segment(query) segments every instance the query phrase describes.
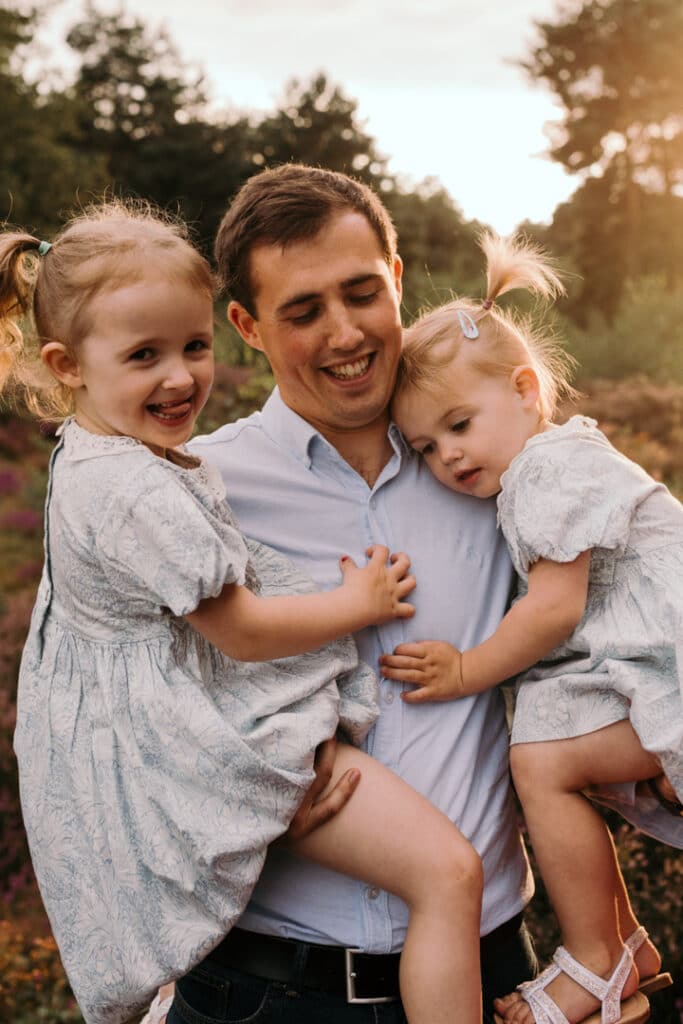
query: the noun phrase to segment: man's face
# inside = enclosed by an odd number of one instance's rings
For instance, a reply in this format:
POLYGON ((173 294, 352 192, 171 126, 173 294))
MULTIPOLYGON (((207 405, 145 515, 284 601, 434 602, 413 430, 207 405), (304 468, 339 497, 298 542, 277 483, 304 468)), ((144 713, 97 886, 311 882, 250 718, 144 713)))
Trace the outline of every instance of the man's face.
POLYGON ((249 344, 266 353, 285 403, 325 436, 356 430, 386 417, 401 346, 400 302, 402 265, 397 256, 392 267, 385 262, 378 239, 364 216, 354 211, 344 211, 332 217, 314 238, 291 243, 286 247, 268 244, 254 246, 249 259, 255 302, 256 319, 237 303, 230 303, 229 318, 249 344))

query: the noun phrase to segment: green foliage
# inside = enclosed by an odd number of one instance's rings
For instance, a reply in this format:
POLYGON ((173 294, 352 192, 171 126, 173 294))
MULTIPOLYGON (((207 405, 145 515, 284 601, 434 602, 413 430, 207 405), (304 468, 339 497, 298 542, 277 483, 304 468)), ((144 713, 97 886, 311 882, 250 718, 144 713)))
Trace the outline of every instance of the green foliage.
POLYGON ((484 259, 477 242, 478 224, 466 221, 448 194, 436 181, 428 179, 413 192, 405 192, 397 189, 384 197, 395 223, 399 238, 399 248, 404 264, 404 318, 407 322, 423 307, 431 307, 449 300, 453 291, 463 294, 480 295, 485 287, 483 280, 484 259))
POLYGON ((66 40, 79 57, 80 67, 70 96, 78 117, 80 136, 73 143, 80 152, 98 153, 105 166, 107 187, 114 192, 150 198, 162 207, 177 209, 185 220, 193 224, 204 247, 209 250, 228 198, 255 168, 249 148, 251 129, 244 118, 215 123, 206 116, 207 97, 201 75, 186 68, 167 33, 151 34, 141 20, 121 14, 104 15, 89 3, 85 19, 73 27, 66 40))
POLYGON ((61 213, 75 203, 78 189, 98 189, 104 185, 103 164, 96 154, 84 155, 72 145, 78 135, 73 106, 58 92, 43 93, 24 79, 24 69, 30 42, 38 20, 36 11, 23 12, 6 6, 0 6, 0 94, 2 98, 2 116, 0 120, 0 218, 47 235, 59 225, 61 213))
POLYGON ((552 90, 564 108, 562 122, 552 126, 550 155, 583 182, 570 201, 559 207, 545 239, 553 251, 570 257, 584 281, 567 307, 575 321, 584 323, 588 309, 600 309, 609 320, 617 309, 623 287, 643 274, 664 273, 671 289, 681 278, 683 203, 678 190, 683 178, 683 114, 681 108, 680 54, 683 47, 683 6, 679 0, 587 0, 579 5, 560 6, 555 21, 537 24, 539 41, 522 67, 552 90))
POLYGON ((374 139, 365 132, 358 118, 358 102, 349 98, 323 74, 318 74, 308 83, 293 79, 286 85, 283 96, 275 112, 259 123, 257 135, 258 150, 254 155, 254 161, 261 166, 272 166, 291 161, 308 163, 352 174, 378 190, 388 190, 394 185, 386 170, 386 158, 377 153, 374 139))
POLYGON ((683 384, 683 288, 671 292, 662 277, 645 277, 626 285, 622 300, 611 321, 595 310, 589 314, 585 328, 567 325, 568 347, 580 364, 580 378, 589 379, 597 377, 616 379, 642 374, 661 384, 674 383, 683 384))

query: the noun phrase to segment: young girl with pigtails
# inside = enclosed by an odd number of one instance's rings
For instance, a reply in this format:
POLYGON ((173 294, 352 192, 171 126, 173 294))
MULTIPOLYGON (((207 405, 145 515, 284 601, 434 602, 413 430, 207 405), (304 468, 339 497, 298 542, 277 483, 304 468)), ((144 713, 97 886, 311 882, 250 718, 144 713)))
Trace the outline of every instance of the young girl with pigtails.
MULTIPOLYGON (((358 661, 350 631, 413 613, 405 599, 414 586, 406 556, 375 547, 363 569, 343 558, 341 586, 320 594, 277 552, 244 539, 231 514, 218 473, 183 448, 209 393, 213 375, 213 310, 211 270, 180 228, 145 209, 110 202, 68 223, 51 245, 23 232, 0 235, 0 360, 6 393, 20 387, 43 417, 64 419, 51 461, 45 516, 45 564, 20 672, 15 743, 25 824, 36 875, 70 982, 87 1024, 118 1024, 141 1012, 159 985, 178 977, 207 956, 239 918, 262 867, 268 845, 284 833, 314 778, 314 751, 339 728, 359 741, 377 716, 374 675, 358 661)), ((361 778, 353 797, 333 819, 294 843, 298 853, 400 895, 412 912, 396 985, 411 1024, 481 1024, 479 953, 481 866, 476 852, 445 816, 383 766, 347 743, 339 743, 331 784, 350 771, 361 778)), ((311 947, 311 957, 325 970, 324 947, 311 947)), ((364 979, 359 975, 355 994, 362 1002, 364 979)))
POLYGON ((392 412, 407 441, 446 487, 477 499, 497 495, 499 521, 519 578, 519 596, 493 635, 477 647, 461 652, 440 641, 405 645, 382 657, 382 675, 413 686, 401 695, 407 703, 452 699, 479 692, 517 675, 517 696, 512 733, 511 766, 537 860, 564 935, 552 965, 537 979, 497 1003, 498 1019, 510 1024, 574 1024, 581 1021, 632 1024, 648 1019, 646 992, 670 983, 657 952, 633 914, 608 830, 585 793, 617 809, 642 830, 680 849, 683 843, 683 508, 667 489, 614 449, 592 419, 577 415, 561 426, 552 422, 557 397, 567 388, 566 361, 554 342, 496 304, 498 297, 517 287, 550 299, 563 287, 550 262, 532 244, 485 235, 482 244, 487 260, 486 300, 457 299, 422 316, 406 333, 392 412))

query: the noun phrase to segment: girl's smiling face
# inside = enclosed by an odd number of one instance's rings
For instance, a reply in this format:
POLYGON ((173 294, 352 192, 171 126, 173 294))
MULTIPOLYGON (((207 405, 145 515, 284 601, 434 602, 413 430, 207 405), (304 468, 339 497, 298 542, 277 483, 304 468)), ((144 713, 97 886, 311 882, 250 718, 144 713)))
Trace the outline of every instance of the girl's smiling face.
POLYGON ((539 385, 535 371, 529 366, 516 367, 508 376, 488 376, 469 363, 467 356, 459 355, 443 369, 438 381, 423 388, 409 388, 394 399, 393 415, 408 444, 423 456, 434 476, 449 489, 481 498, 494 497, 500 490, 500 478, 530 437, 545 428, 538 411, 539 385))
POLYGON ((89 311, 89 329, 71 357, 64 351, 62 364, 58 354, 46 361, 52 370, 61 369, 63 382, 73 389, 77 421, 88 430, 98 434, 131 436, 140 440, 158 455, 190 439, 195 420, 207 400, 213 380, 213 306, 211 296, 178 277, 166 278, 151 270, 143 279, 98 293, 93 299, 89 311))

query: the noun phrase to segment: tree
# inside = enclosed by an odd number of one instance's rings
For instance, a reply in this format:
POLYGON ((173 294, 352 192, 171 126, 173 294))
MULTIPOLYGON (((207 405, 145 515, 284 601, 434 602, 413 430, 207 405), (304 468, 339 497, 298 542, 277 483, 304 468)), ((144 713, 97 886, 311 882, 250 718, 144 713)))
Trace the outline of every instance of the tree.
POLYGON ((408 316, 415 314, 422 306, 430 307, 450 299, 452 292, 482 294, 483 256, 477 243, 478 225, 473 222, 466 222, 450 196, 437 180, 427 179, 411 191, 393 190, 384 197, 398 231, 399 248, 404 264, 404 292, 403 303, 408 316))
POLYGON ((339 87, 332 84, 324 74, 318 74, 307 84, 293 78, 286 87, 283 98, 275 113, 264 118, 258 125, 258 137, 260 148, 257 158, 264 165, 272 166, 291 161, 306 163, 350 174, 379 190, 391 189, 395 184, 386 169, 387 159, 377 153, 374 139, 366 133, 358 117, 357 102, 345 96, 339 87))
MULTIPOLYGON (((565 5, 554 23, 537 23, 540 40, 523 66, 533 78, 547 84, 564 106, 563 120, 552 128, 550 156, 580 177, 582 184, 571 203, 571 215, 579 218, 579 250, 573 254, 581 271, 590 269, 585 260, 603 260, 603 274, 613 265, 615 281, 601 290, 612 313, 621 293, 621 282, 638 277, 643 271, 641 242, 652 230, 654 212, 660 227, 662 204, 671 210, 671 223, 680 224, 678 188, 683 181, 683 111, 681 107, 680 53, 683 47, 683 6, 679 0, 588 0, 579 7, 565 5), (595 219, 600 199, 604 218, 611 228, 595 219), (607 246, 604 253, 597 252, 599 239, 607 246), (592 216, 584 218, 589 207, 592 216)), ((670 227, 659 245, 659 265, 648 269, 666 272, 671 285, 680 269, 680 259, 666 249, 675 236, 670 227)), ((566 207, 559 210, 560 216, 568 216, 566 207)))
POLYGON ((2 97, 2 117, 0 121, 0 219, 49 235, 61 223, 63 212, 77 201, 79 184, 82 189, 96 188, 101 182, 101 163, 95 158, 76 152, 70 143, 76 132, 72 106, 61 92, 52 90, 44 94, 26 78, 25 66, 38 19, 37 14, 3 6, 0 10, 0 93, 2 97))
POLYGON ((166 32, 151 33, 139 19, 122 14, 101 14, 89 3, 85 19, 73 27, 66 40, 80 57, 81 63, 73 89, 82 135, 79 149, 101 154, 106 163, 108 185, 117 193, 132 194, 151 199, 160 206, 175 209, 196 228, 201 240, 208 249, 229 197, 255 168, 247 144, 251 136, 251 127, 243 117, 216 123, 207 118, 208 98, 201 74, 188 70, 166 32))

